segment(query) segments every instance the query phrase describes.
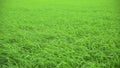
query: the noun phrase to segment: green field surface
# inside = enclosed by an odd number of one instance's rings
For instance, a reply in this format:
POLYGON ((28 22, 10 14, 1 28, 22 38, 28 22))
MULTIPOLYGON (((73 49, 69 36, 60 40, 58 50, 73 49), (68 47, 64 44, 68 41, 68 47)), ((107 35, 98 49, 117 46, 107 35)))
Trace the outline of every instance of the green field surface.
POLYGON ((120 1, 118 0, 0 0, 0 68, 120 68, 120 9, 119 5, 120 1))

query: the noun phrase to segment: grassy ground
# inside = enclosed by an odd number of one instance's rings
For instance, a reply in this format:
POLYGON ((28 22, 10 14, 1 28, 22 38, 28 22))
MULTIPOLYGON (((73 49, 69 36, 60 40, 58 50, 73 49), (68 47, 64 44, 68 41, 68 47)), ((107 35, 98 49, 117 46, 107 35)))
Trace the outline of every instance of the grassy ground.
POLYGON ((0 0, 0 68, 119 68, 120 66, 120 38, 119 40, 120 34, 120 20, 119 1, 115 0, 28 0, 0 0))

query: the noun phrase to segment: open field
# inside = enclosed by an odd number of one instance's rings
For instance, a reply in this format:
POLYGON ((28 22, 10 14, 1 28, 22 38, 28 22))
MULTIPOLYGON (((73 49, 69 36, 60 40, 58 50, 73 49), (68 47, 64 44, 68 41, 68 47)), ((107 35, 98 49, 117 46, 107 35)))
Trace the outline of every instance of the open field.
POLYGON ((0 0, 0 68, 119 68, 120 66, 120 14, 119 1, 117 0, 0 0))

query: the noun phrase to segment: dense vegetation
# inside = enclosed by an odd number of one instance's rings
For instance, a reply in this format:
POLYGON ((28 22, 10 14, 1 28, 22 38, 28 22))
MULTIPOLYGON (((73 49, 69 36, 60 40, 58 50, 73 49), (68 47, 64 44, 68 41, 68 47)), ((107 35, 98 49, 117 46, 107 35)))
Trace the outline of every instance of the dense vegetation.
POLYGON ((119 5, 117 0, 0 0, 0 68, 119 68, 120 66, 120 29, 120 16, 119 5))

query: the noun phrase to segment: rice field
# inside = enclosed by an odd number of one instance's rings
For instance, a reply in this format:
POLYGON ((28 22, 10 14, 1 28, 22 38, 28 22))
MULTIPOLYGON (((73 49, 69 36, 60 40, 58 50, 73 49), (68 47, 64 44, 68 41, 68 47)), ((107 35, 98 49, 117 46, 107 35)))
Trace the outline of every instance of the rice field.
POLYGON ((119 0, 28 0, 0 0, 0 68, 120 68, 120 15, 119 0))

